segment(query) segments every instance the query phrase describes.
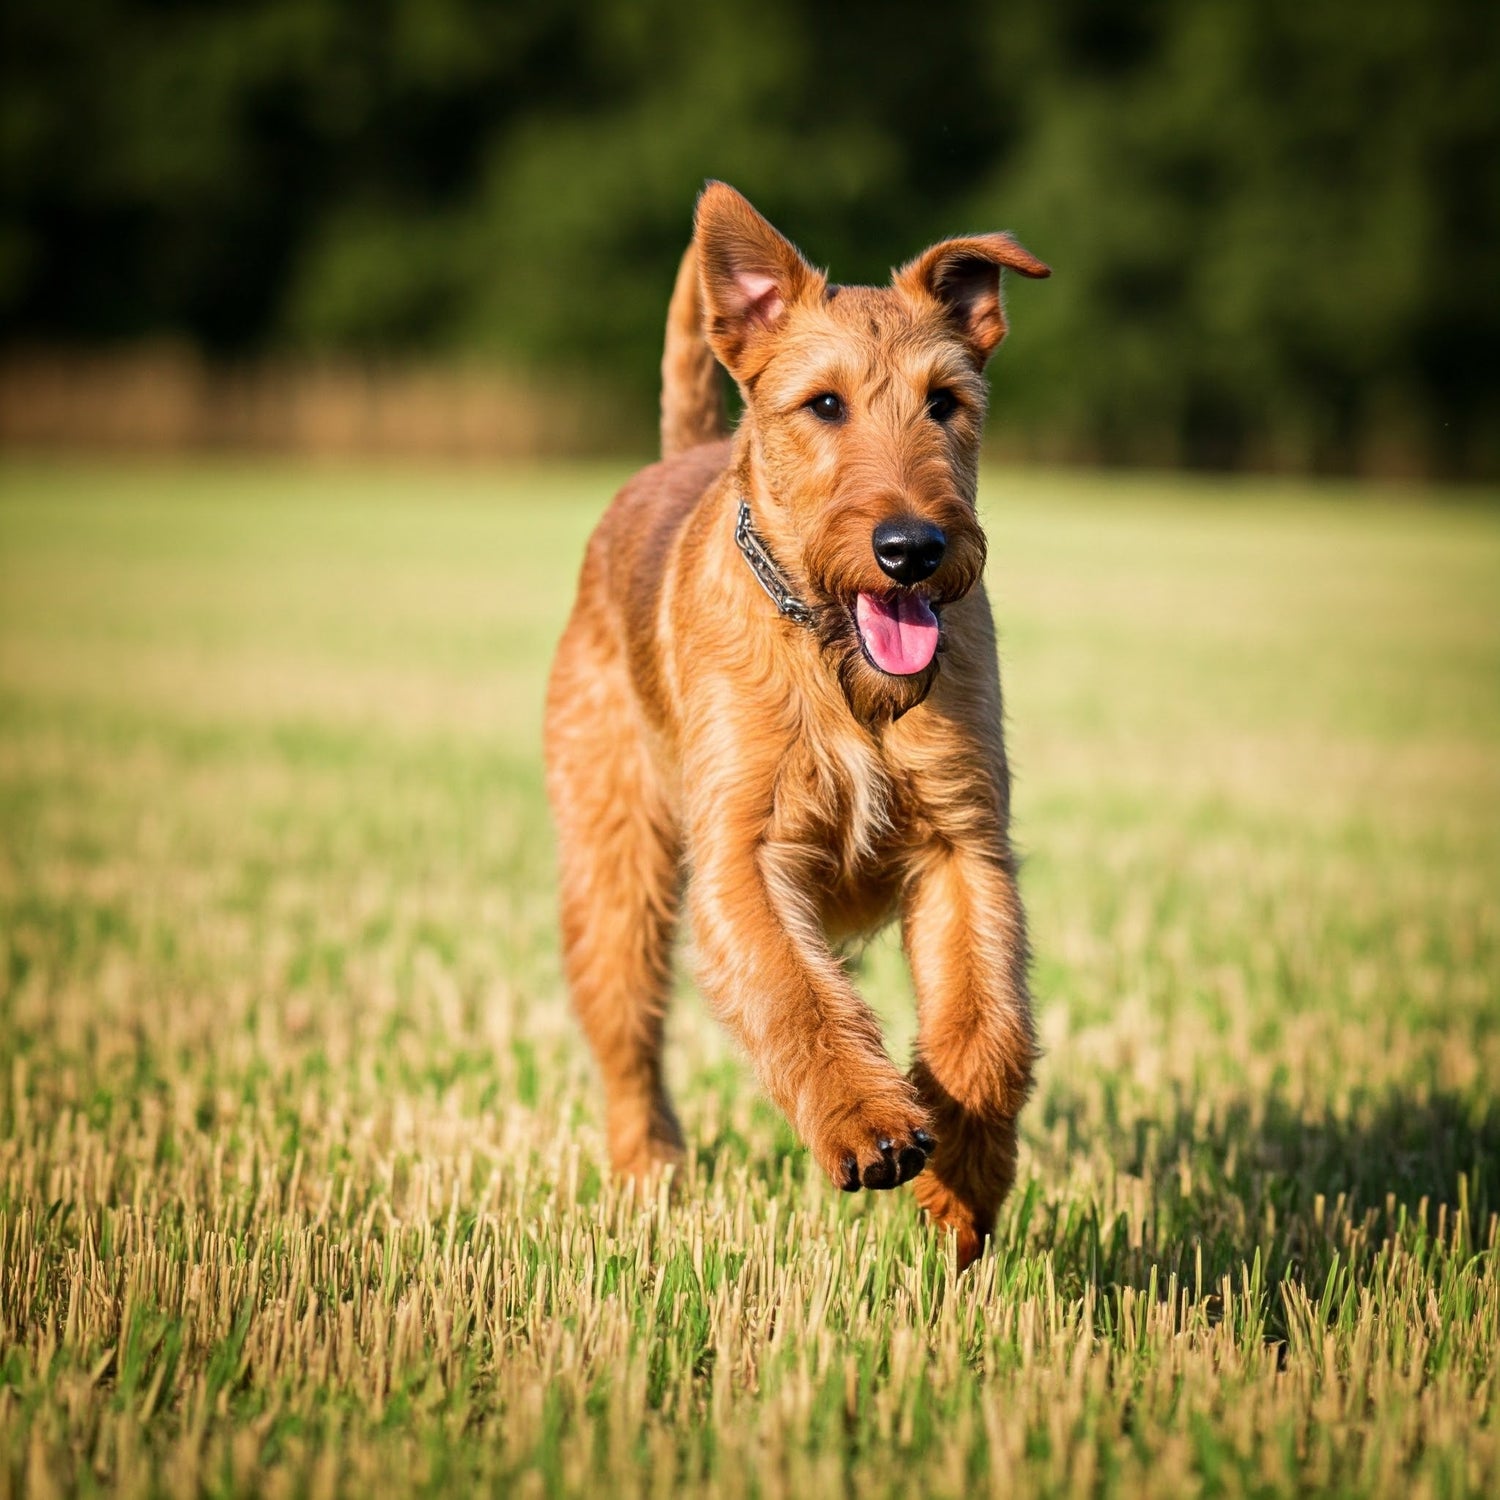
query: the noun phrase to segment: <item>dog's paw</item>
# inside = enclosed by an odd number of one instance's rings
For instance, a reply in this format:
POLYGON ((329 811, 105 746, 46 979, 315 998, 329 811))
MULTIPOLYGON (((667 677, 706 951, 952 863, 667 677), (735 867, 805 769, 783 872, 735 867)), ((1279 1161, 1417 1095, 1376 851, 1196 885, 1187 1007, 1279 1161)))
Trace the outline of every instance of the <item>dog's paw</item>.
POLYGON ((822 1157, 836 1186, 846 1191, 891 1189, 919 1175, 937 1146, 920 1111, 906 1106, 876 1110, 856 1109, 832 1127, 822 1157))
MULTIPOLYGON (((669 1169, 680 1170, 685 1157, 685 1149, 680 1129, 669 1109, 664 1107, 653 1117, 619 1111, 611 1116, 609 1135, 611 1163, 617 1175, 634 1179, 642 1190, 653 1190, 658 1179, 669 1169)), ((678 1178, 674 1170, 672 1189, 675 1195, 678 1188, 678 1178)))
POLYGON ((936 1228, 950 1232, 954 1238, 958 1270, 962 1272, 980 1258, 994 1225, 996 1205, 1004 1192, 995 1192, 995 1177, 984 1178, 977 1195, 971 1182, 966 1191, 959 1191, 947 1177, 952 1174, 955 1164, 951 1161, 933 1164, 936 1169, 923 1175, 914 1190, 928 1218, 936 1228))

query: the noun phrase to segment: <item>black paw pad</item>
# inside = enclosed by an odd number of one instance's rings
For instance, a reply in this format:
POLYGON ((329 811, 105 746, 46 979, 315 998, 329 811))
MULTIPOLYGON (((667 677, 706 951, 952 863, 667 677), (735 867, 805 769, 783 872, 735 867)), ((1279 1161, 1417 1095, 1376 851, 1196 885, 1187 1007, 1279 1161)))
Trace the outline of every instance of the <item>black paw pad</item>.
POLYGON ((879 1158, 865 1167, 863 1173, 863 1185, 869 1189, 886 1189, 894 1187, 899 1182, 897 1164, 891 1153, 894 1144, 887 1140, 877 1143, 883 1154, 879 1158))
POLYGON ((927 1155, 925 1151, 917 1146, 907 1146, 900 1151, 897 1162, 898 1174, 898 1182, 905 1183, 920 1173, 926 1165, 927 1155))

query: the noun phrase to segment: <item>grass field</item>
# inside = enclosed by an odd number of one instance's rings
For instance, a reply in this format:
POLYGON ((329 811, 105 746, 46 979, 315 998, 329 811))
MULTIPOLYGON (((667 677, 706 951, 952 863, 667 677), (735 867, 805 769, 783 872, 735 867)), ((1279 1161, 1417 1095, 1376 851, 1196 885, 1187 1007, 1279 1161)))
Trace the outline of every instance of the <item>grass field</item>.
MULTIPOLYGON (((1495 497, 997 472, 986 489, 1045 1060, 1025 1124, 1021 1176, 992 1253, 962 1281, 903 1193, 844 1198, 816 1176, 684 979, 671 1067, 694 1155, 679 1203, 637 1201, 605 1181, 596 1092, 560 986, 539 744, 541 686, 587 531, 620 474, 11 465, 0 484, 0 1494, 968 1496, 1500 1493, 1500 520, 1495 497)), ((903 1053, 912 1031, 899 949, 882 938, 856 960, 903 1053)))

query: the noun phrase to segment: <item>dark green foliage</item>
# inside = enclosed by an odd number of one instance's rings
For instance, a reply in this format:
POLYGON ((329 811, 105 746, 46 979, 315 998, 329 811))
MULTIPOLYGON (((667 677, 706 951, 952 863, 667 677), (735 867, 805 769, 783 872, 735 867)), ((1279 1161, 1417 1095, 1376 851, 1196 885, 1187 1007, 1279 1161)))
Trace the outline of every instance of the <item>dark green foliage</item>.
POLYGON ((935 12, 899 4, 740 0, 704 7, 659 0, 256 0, 231 6, 139 0, 8 0, 0 36, 0 332, 9 339, 85 342, 183 334, 217 356, 271 352, 475 356, 616 383, 649 425, 663 308, 697 188, 707 175, 735 182, 841 280, 883 278, 889 265, 945 233, 1007 226, 1058 269, 1051 285, 1015 291, 1017 337, 1000 364, 1000 440, 1042 452, 1120 461, 1328 468, 1420 467, 1476 475, 1500 471, 1500 22, 1489 0, 1222 0, 1090 0, 935 12))

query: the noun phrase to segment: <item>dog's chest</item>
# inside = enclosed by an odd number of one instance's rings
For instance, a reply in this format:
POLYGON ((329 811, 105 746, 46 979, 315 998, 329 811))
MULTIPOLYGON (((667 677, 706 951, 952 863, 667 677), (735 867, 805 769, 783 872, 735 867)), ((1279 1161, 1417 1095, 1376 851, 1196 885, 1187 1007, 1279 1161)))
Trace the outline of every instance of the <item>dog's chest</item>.
POLYGON ((833 934, 853 934, 880 924, 889 914, 899 882, 899 852, 908 837, 906 809, 899 782, 870 737, 856 731, 832 731, 808 738, 785 762, 777 799, 778 820, 793 838, 816 851, 819 902, 826 923, 833 934))

